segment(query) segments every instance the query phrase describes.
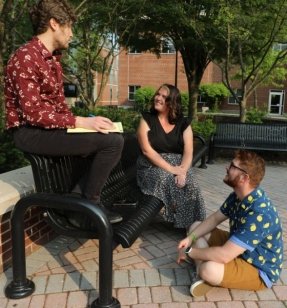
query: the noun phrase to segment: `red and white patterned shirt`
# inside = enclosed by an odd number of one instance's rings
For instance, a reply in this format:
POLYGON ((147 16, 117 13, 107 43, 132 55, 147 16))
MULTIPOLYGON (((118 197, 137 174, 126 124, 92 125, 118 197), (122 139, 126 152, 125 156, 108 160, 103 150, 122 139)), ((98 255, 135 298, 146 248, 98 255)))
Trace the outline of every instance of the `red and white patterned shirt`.
POLYGON ((40 128, 51 129, 57 128, 62 129, 75 127, 75 117, 69 110, 64 97, 63 87, 62 68, 58 58, 51 54, 36 36, 33 39, 18 49, 8 62, 5 73, 5 101, 6 127, 7 129, 24 125, 42 127, 40 128))

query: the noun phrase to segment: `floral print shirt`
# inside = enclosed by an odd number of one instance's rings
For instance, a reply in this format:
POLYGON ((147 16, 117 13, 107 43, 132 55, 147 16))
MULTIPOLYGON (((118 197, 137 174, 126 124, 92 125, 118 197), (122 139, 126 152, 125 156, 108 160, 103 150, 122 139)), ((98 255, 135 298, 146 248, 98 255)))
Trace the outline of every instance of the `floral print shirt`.
POLYGON ((242 200, 239 200, 234 192, 232 192, 221 207, 222 213, 229 218, 230 230, 230 240, 236 244, 246 249, 244 253, 240 257, 255 267, 259 269, 259 273, 267 287, 271 287, 273 283, 278 280, 283 264, 283 250, 282 227, 277 211, 264 191, 259 186, 242 200))
POLYGON ((27 43, 18 49, 8 62, 5 73, 5 99, 6 129, 14 127, 25 126, 34 126, 46 129, 54 129, 75 128, 75 117, 69 110, 65 100, 63 89, 62 68, 59 60, 59 56, 53 56, 38 38, 34 37, 31 41, 27 43))

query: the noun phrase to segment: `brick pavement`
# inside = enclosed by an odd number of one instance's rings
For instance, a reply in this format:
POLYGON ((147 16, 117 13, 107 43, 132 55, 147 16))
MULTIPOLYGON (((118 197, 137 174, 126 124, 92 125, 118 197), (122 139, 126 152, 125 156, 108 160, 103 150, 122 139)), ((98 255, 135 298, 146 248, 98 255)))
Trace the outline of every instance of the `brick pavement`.
MULTIPOLYGON (((272 289, 256 292, 216 288, 212 290, 205 296, 197 298, 190 297, 189 286, 192 278, 190 265, 184 263, 179 266, 176 262, 176 245, 183 235, 181 231, 176 230, 163 223, 157 217, 129 249, 117 248, 114 252, 113 296, 121 302, 122 307, 139 308, 143 307, 180 308, 210 308, 240 307, 253 308, 258 307, 263 308, 268 307, 276 308, 287 307, 287 274, 286 251, 285 247, 284 268, 279 281, 272 289)), ((98 240, 77 239, 60 236, 54 240, 38 250, 27 258, 27 275, 35 282, 36 290, 32 296, 19 300, 9 300, 4 297, 3 290, 7 282, 11 280, 12 273, 11 269, 0 275, 0 307, 37 308, 54 308, 61 307, 76 308, 87 307, 97 298, 98 280, 98 240)), ((226 162, 218 161, 213 165, 209 165, 207 169, 194 169, 203 192, 206 201, 208 213, 216 210, 230 191, 230 188, 223 184, 222 179, 225 173, 226 162)), ((285 229, 287 225, 285 203, 287 176, 287 165, 283 163, 277 164, 267 164, 267 171, 262 186, 271 197, 277 207, 285 229)), ((284 242, 286 248, 286 232, 284 228, 284 242)))

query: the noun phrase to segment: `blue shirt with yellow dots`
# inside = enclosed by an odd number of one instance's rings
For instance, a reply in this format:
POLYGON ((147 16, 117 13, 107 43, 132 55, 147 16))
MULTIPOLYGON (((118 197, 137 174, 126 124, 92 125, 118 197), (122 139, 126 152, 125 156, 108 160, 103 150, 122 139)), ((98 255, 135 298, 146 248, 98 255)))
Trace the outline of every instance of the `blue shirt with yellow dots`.
POLYGON ((249 263, 258 268, 260 276, 268 288, 272 287, 272 284, 278 280, 282 269, 283 259, 283 249, 282 228, 278 213, 271 201, 260 187, 258 187, 241 201, 237 197, 235 193, 231 193, 220 208, 222 213, 229 218, 230 232, 230 240, 234 243, 246 249, 244 253, 240 256, 249 263))

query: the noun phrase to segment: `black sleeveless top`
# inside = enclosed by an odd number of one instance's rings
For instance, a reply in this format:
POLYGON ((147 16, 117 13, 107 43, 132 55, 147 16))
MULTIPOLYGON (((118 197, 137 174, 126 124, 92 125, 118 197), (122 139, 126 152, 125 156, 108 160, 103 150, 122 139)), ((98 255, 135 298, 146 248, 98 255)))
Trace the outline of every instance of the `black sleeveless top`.
POLYGON ((148 132, 148 139, 153 149, 159 153, 173 153, 182 154, 184 149, 183 134, 184 130, 190 125, 189 119, 182 117, 177 120, 173 129, 173 130, 168 133, 166 133, 162 127, 157 115, 149 112, 142 113, 143 118, 147 123, 150 129, 148 132))

